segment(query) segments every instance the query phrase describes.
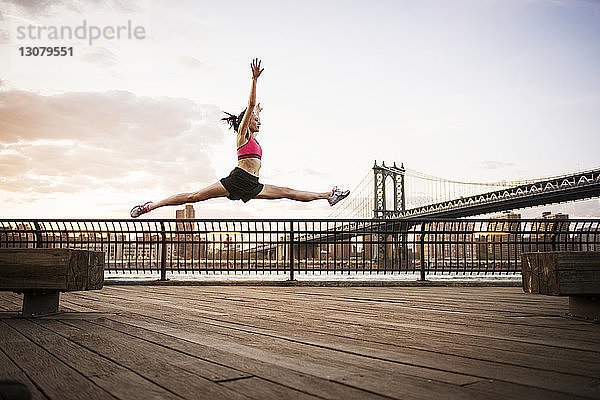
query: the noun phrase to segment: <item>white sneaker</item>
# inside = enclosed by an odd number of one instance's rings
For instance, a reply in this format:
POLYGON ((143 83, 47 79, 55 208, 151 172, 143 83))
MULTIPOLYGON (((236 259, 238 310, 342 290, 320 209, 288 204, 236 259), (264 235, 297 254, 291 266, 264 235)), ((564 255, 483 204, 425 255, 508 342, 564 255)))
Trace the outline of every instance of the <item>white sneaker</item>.
POLYGON ((328 201, 331 207, 337 203, 348 196, 351 192, 349 190, 345 190, 343 191, 338 189, 337 186, 334 186, 331 194, 328 198, 328 201))
POLYGON ((149 206, 153 203, 151 202, 144 203, 146 204, 136 206, 131 209, 130 214, 132 218, 136 218, 146 213, 150 212, 149 206))

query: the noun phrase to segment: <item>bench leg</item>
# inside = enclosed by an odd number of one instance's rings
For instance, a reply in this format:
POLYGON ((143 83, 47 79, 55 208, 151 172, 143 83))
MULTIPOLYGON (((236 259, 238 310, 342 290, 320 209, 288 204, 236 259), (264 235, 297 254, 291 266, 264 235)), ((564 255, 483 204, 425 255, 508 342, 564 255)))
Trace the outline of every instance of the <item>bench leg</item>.
POLYGON ((570 314, 577 317, 599 321, 600 321, 600 296, 596 295, 570 295, 569 298, 569 308, 570 314))
POLYGON ((25 317, 41 316, 42 315, 56 313, 58 312, 59 298, 60 293, 57 291, 53 291, 49 292, 24 292, 23 306, 22 315, 25 317))

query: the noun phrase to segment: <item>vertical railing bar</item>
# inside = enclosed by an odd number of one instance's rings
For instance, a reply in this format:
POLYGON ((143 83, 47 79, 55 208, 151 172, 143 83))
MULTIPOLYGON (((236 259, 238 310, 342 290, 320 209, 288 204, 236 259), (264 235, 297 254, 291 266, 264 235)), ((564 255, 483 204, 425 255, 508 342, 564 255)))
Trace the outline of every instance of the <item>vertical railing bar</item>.
POLYGON ((214 228, 214 222, 211 221, 210 224, 211 230, 210 228, 212 238, 211 242, 212 248, 212 270, 213 274, 216 274, 215 264, 215 260, 216 246, 215 244, 216 236, 214 228))
POLYGON ((160 278, 161 281, 165 281, 167 280, 166 273, 166 258, 167 254, 166 241, 166 233, 165 226, 163 221, 160 222, 161 234, 161 254, 160 273, 161 277, 160 278))
POLYGON ((36 239, 35 248, 41 248, 42 246, 42 239, 41 228, 38 222, 36 221, 34 221, 34 226, 36 230, 35 231, 35 235, 36 239))
MULTIPOLYGON (((265 228, 264 221, 261 221, 261 235, 262 239, 260 245, 258 241, 259 237, 257 225, 257 221, 254 221, 255 249, 255 268, 257 275, 259 272, 259 248, 260 250, 261 265, 260 272, 264 275, 266 271, 270 274, 274 273, 273 272, 272 267, 270 263, 266 266, 266 262, 265 251, 268 252, 269 246, 267 246, 265 236, 265 228)), ((271 229, 271 222, 267 222, 269 232, 271 229)), ((269 235, 270 238, 270 232, 269 235)))
POLYGON ((425 228, 427 224, 423 221, 421 224, 420 246, 420 281, 426 281, 425 268, 425 228))
MULTIPOLYGON (((138 233, 138 229, 137 224, 136 222, 132 222, 133 225, 135 242, 134 241, 135 249, 135 272, 139 274, 138 262, 139 258, 138 251, 139 246, 138 233)), ((142 235, 142 239, 143 241, 143 237, 142 235)))
POLYGON ((290 281, 294 281, 294 249, 294 230, 293 221, 291 220, 289 221, 290 229, 290 264, 290 281))
POLYGON ((442 244, 441 242, 442 248, 441 246, 442 254, 442 270, 441 274, 443 275, 445 271, 446 261, 446 241, 447 236, 446 221, 442 221, 444 222, 441 222, 442 226, 442 244))

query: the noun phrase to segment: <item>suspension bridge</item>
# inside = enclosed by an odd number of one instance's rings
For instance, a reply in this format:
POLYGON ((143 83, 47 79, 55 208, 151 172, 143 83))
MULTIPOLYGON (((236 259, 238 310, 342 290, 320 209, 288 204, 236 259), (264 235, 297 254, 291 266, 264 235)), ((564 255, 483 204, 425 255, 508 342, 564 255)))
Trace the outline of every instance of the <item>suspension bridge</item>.
POLYGON ((348 198, 343 201, 328 217, 335 218, 356 218, 379 219, 402 218, 402 219, 443 217, 456 218, 479 215, 521 208, 588 199, 600 196, 600 168, 543 178, 523 180, 491 182, 477 182, 450 180, 426 174, 397 165, 386 166, 384 162, 379 165, 376 161, 372 169, 367 173, 348 198))

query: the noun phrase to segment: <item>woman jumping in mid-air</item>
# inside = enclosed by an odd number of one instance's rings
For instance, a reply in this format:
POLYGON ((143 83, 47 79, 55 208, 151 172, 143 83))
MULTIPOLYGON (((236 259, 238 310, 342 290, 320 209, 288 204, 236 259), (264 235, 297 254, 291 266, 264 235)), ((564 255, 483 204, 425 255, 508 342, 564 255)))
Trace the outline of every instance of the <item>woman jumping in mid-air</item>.
POLYGON ((237 144, 238 166, 226 177, 215 183, 196 192, 177 194, 157 202, 149 202, 133 207, 130 214, 133 219, 160 207, 178 205, 202 201, 213 198, 226 197, 232 200, 241 200, 247 203, 251 198, 262 199, 279 199, 284 198, 306 202, 325 198, 332 206, 349 195, 349 191, 341 191, 335 187, 329 192, 312 192, 302 191, 266 184, 259 183, 259 171, 261 167, 262 148, 255 139, 260 127, 259 114, 261 110, 260 105, 256 103, 256 82, 262 72, 261 63, 258 59, 254 59, 251 64, 252 76, 252 84, 248 107, 238 116, 227 113, 228 117, 224 118, 237 133, 237 144))

